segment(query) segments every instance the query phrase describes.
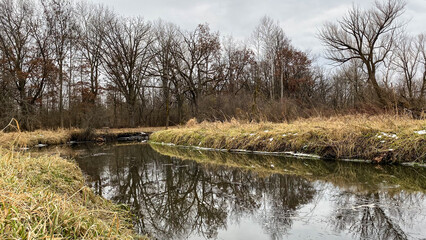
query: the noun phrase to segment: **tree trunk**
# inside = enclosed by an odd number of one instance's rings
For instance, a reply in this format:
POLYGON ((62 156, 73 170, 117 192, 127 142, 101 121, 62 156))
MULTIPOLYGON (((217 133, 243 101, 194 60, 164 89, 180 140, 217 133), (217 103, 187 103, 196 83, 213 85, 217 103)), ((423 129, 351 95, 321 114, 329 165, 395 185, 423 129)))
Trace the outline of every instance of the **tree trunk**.
POLYGON ((275 87, 274 74, 275 76, 274 71, 274 62, 272 58, 271 63, 271 81, 270 94, 271 96, 270 97, 272 101, 274 98, 274 89, 275 87))
POLYGON ((180 125, 182 123, 183 111, 183 100, 181 94, 177 94, 178 111, 178 121, 180 125))
POLYGON ((370 73, 369 76, 370 83, 371 83, 376 94, 380 103, 383 107, 387 106, 387 102, 383 94, 383 92, 381 88, 378 84, 376 78, 375 73, 370 73))
POLYGON ((283 76, 283 72, 281 68, 280 75, 280 88, 281 94, 280 98, 282 102, 283 101, 284 95, 284 87, 283 80, 284 82, 283 76))
POLYGON ((170 104, 169 95, 169 91, 168 86, 166 90, 165 89, 165 93, 166 97, 165 95, 166 107, 166 128, 167 130, 169 126, 170 116, 170 104))
POLYGON ((63 69, 62 62, 60 62, 59 65, 59 76, 58 74, 59 80, 59 107, 60 123, 60 127, 63 128, 64 126, 63 109, 63 71, 62 73, 63 69))
POLYGON ((135 104, 130 102, 127 103, 127 108, 129 116, 128 121, 129 119, 128 123, 131 128, 135 127, 135 116, 138 116, 135 113, 135 104))

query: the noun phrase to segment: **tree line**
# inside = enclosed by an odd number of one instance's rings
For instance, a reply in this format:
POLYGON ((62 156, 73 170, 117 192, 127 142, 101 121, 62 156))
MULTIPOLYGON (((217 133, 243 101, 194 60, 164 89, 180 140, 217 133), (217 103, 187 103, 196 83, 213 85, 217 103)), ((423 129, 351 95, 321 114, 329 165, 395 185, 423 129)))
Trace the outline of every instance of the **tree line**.
POLYGON ((0 0, 0 123, 5 125, 12 118, 16 118, 25 129, 53 127, 116 127, 150 125, 176 125, 195 117, 199 120, 226 120, 233 117, 253 121, 265 120, 276 121, 287 121, 298 117, 356 111, 409 111, 415 115, 422 111, 425 105, 426 79, 426 53, 425 49, 426 35, 412 36, 404 32, 404 22, 401 17, 405 8, 405 2, 394 0, 377 3, 368 10, 353 6, 340 21, 325 24, 317 35, 326 47, 326 56, 339 66, 329 68, 322 66, 311 53, 295 48, 278 22, 266 16, 261 19, 246 42, 237 41, 230 36, 223 37, 217 32, 212 31, 206 22, 191 30, 183 29, 172 23, 161 20, 149 21, 139 17, 122 16, 104 6, 80 1, 62 0, 0 0))

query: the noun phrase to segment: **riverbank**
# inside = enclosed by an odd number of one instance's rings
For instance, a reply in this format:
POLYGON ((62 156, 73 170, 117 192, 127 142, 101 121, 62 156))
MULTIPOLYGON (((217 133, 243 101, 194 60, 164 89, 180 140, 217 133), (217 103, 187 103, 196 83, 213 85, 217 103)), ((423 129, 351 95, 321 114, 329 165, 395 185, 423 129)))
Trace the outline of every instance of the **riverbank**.
POLYGON ((317 118, 303 119, 289 123, 271 123, 267 122, 257 123, 242 123, 234 120, 229 122, 197 123, 193 121, 183 127, 154 132, 150 137, 150 141, 169 143, 186 146, 194 146, 219 149, 276 152, 294 152, 310 154, 314 154, 326 159, 364 159, 380 163, 399 162, 397 163, 407 162, 426 163, 426 120, 415 120, 407 117, 384 115, 376 116, 350 115, 328 118, 317 118))
POLYGON ((33 157, 29 154, 16 153, 9 150, 0 149, 0 237, 7 239, 88 239, 134 239, 138 237, 133 233, 130 211, 124 206, 117 205, 94 194, 85 184, 83 174, 76 164, 55 155, 48 155, 33 157))
POLYGON ((209 166, 218 167, 222 166, 241 169, 247 171, 255 172, 262 177, 267 177, 273 174, 280 174, 300 176, 315 181, 319 180, 332 183, 348 191, 359 193, 361 192, 366 193, 376 192, 386 188, 389 193, 398 192, 402 190, 410 192, 426 192, 426 168, 418 167, 406 167, 394 165, 386 165, 375 167, 370 167, 360 162, 325 161, 306 158, 302 159, 296 159, 292 157, 288 157, 283 160, 285 156, 280 156, 260 154, 234 154, 218 151, 201 150, 192 148, 181 147, 158 144, 150 144, 153 149, 160 154, 180 159, 195 161, 201 164, 209 166))
POLYGON ((77 142, 86 141, 98 141, 102 142, 107 141, 116 141, 119 137, 134 136, 138 136, 142 133, 150 134, 155 131, 163 130, 165 127, 142 127, 138 128, 122 128, 112 129, 108 128, 100 129, 67 129, 45 130, 38 130, 30 132, 22 131, 16 131, 4 133, 5 132, 0 132, 0 147, 6 148, 17 147, 21 148, 24 147, 29 147, 64 144, 73 141, 77 142))

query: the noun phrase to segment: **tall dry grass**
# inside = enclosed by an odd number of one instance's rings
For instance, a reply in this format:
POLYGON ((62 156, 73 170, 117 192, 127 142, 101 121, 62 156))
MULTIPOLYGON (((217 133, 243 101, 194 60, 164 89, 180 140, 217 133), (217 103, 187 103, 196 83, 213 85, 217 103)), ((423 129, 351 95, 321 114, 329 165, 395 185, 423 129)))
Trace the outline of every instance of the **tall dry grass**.
POLYGON ((77 165, 57 156, 46 156, 33 157, 28 154, 21 154, 0 148, 0 238, 5 239, 134 239, 134 235, 128 209, 114 204, 96 195, 85 185, 83 176, 77 165))
POLYGON ((426 130, 426 120, 415 120, 404 116, 382 115, 375 116, 361 115, 347 115, 327 118, 316 118, 302 119, 289 123, 277 123, 263 122, 257 123, 241 122, 234 119, 228 122, 204 122, 196 124, 192 122, 184 127, 163 131, 158 131, 151 135, 151 141, 173 143, 179 145, 192 145, 204 147, 226 149, 242 149, 273 152, 292 151, 317 154, 329 158, 363 158, 378 161, 407 162, 405 161, 426 162, 426 134, 417 131, 426 130))
POLYGON ((166 129, 163 127, 147 127, 111 129, 107 128, 101 129, 62 129, 38 130, 29 132, 20 130, 19 123, 13 119, 4 129, 0 130, 0 147, 11 149, 11 148, 16 147, 20 148, 25 147, 32 147, 39 144, 54 145, 65 144, 71 140, 84 141, 91 141, 95 140, 99 137, 108 136, 109 139, 115 139, 118 135, 123 133, 130 134, 144 132, 152 132, 166 129))
POLYGON ((14 119, 0 132, 0 239, 136 239, 147 239, 144 237, 136 236, 132 228, 130 211, 124 206, 117 205, 93 193, 85 184, 82 172, 75 163, 64 159, 56 155, 49 155, 45 154, 36 156, 26 153, 15 152, 14 148, 18 147, 33 146, 37 144, 55 145, 65 143, 71 139, 74 134, 82 134, 82 130, 76 129, 40 130, 32 132, 22 132, 18 122, 14 119), (12 131, 5 134, 5 130, 12 131))

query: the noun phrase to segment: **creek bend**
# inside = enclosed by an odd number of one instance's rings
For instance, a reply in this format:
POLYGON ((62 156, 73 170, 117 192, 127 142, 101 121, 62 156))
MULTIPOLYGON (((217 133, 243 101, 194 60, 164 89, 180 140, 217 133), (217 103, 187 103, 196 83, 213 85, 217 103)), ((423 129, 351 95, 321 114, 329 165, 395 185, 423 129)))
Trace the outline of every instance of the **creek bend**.
POLYGON ((135 215, 134 226, 139 233, 148 233, 152 239, 355 239, 421 239, 426 237, 426 168, 421 168, 398 166, 381 166, 362 163, 340 162, 283 157, 203 151, 145 144, 127 144, 98 146, 90 145, 75 146, 72 150, 78 153, 75 158, 80 167, 86 175, 89 186, 98 194, 113 201, 131 206, 135 215))

